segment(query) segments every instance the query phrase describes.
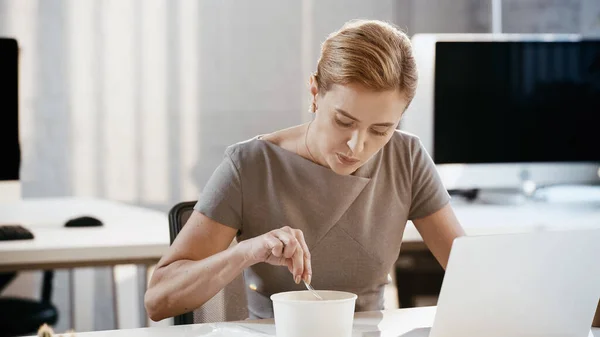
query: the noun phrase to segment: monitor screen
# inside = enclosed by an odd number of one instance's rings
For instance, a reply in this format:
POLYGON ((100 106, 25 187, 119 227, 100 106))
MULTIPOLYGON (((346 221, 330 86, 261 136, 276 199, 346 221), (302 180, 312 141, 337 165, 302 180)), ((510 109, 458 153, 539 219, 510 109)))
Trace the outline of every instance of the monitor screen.
POLYGON ((15 180, 19 180, 20 155, 19 138, 18 107, 18 47, 17 42, 13 39, 0 38, 0 181, 15 180))
POLYGON ((527 41, 503 41, 437 42, 435 62, 433 151, 432 155, 436 164, 462 163, 466 164, 576 162, 600 162, 600 40, 594 41, 557 42, 527 41))

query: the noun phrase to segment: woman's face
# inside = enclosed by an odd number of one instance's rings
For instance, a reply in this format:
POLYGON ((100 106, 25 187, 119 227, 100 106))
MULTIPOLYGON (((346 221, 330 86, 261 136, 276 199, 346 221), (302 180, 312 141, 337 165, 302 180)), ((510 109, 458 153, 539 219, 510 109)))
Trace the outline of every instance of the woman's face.
POLYGON ((318 93, 315 80, 311 80, 310 89, 317 107, 316 116, 309 129, 308 144, 311 153, 320 164, 329 168, 338 174, 347 175, 351 174, 364 164, 390 140, 397 126, 408 103, 404 95, 397 90, 378 92, 366 89, 359 84, 339 85, 333 85, 331 89, 324 94, 318 93))

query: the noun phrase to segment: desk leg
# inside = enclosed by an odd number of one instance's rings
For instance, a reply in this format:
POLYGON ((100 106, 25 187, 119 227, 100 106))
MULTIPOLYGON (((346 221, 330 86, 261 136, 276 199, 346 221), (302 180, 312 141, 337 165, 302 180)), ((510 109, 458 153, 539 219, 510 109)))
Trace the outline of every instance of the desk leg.
POLYGON ((138 303, 140 304, 139 309, 140 319, 140 323, 142 327, 148 327, 149 323, 148 316, 145 309, 144 300, 145 293, 147 289, 148 279, 148 266, 144 264, 142 265, 138 265, 137 271, 138 279, 139 298, 138 303))
POLYGON ((75 285, 74 278, 74 269, 69 269, 68 272, 68 278, 69 298, 70 322, 69 322, 71 329, 75 329, 75 290, 74 283, 75 285))
POLYGON ((111 266, 109 269, 112 282, 112 298, 114 321, 115 329, 119 329, 120 325, 119 323, 118 306, 117 284, 118 284, 115 273, 115 266, 111 266))
POLYGON ((87 267, 82 267, 71 270, 73 281, 72 287, 73 291, 73 306, 74 320, 72 324, 74 331, 94 331, 95 315, 94 305, 95 301, 95 272, 93 268, 87 267))

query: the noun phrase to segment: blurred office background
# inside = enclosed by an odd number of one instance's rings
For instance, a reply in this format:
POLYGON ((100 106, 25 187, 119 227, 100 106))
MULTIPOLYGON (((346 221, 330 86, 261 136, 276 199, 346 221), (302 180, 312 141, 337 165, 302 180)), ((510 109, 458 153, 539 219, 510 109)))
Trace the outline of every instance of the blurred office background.
MULTIPOLYGON (((499 30, 505 33, 575 33, 600 37, 600 0, 383 0, 379 1, 345 0, 255 0, 251 1, 141 0, 0 0, 0 36, 17 38, 20 46, 20 133, 22 150, 21 193, 23 197, 67 196, 95 196, 167 211, 176 202, 195 199, 221 158, 226 145, 309 120, 307 84, 310 73, 315 69, 321 41, 348 20, 355 18, 381 19, 394 23, 411 35, 418 33, 485 33, 499 30)), ((93 330, 114 329, 109 273, 107 268, 94 268, 94 290, 93 330)), ((58 271, 55 280, 54 301, 62 314, 55 329, 62 332, 72 326, 69 321, 71 304, 66 271, 58 271)), ((12 285, 12 293, 27 292, 26 282, 35 282, 37 273, 20 273, 25 283, 12 285)), ((122 272, 124 283, 130 274, 122 272)))

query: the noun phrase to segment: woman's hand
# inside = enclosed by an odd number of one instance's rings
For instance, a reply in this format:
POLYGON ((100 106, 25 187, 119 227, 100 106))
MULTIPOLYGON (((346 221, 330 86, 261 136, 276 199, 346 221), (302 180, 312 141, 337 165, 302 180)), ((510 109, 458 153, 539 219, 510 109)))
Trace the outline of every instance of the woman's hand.
POLYGON ((293 275, 296 284, 303 280, 310 284, 312 274, 310 253, 301 230, 291 228, 287 226, 282 228, 274 230, 260 236, 247 240, 241 242, 244 246, 247 258, 254 264, 264 262, 274 265, 287 266, 289 270, 293 275))

